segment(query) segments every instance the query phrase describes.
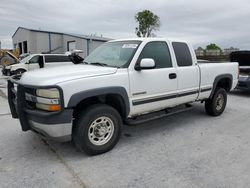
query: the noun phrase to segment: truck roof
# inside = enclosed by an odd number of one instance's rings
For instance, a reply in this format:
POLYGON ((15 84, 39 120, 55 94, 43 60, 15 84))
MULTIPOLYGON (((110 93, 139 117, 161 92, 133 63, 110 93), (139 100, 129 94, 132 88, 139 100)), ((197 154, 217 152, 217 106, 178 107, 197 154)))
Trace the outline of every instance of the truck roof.
POLYGON ((43 53, 39 54, 29 54, 32 55, 40 55, 53 56, 67 56, 67 54, 52 54, 43 53))
POLYGON ((137 37, 139 38, 130 38, 118 39, 109 41, 109 42, 124 41, 143 41, 141 42, 145 41, 149 42, 150 41, 163 41, 161 40, 172 42, 181 42, 188 43, 187 41, 178 39, 173 39, 167 38, 155 37, 141 38, 137 37))

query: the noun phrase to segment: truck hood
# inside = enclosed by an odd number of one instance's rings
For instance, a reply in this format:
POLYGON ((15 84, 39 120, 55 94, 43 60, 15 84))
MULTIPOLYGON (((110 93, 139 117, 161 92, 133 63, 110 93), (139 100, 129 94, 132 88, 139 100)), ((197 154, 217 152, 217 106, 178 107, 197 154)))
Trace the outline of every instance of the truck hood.
POLYGON ((31 71, 29 72, 25 72, 22 76, 20 82, 21 84, 30 85, 41 86, 50 85, 54 85, 58 83, 67 81, 89 77, 99 76, 113 74, 117 71, 117 68, 111 67, 104 67, 100 66, 88 65, 81 64, 79 65, 71 65, 47 68, 40 69, 31 71))

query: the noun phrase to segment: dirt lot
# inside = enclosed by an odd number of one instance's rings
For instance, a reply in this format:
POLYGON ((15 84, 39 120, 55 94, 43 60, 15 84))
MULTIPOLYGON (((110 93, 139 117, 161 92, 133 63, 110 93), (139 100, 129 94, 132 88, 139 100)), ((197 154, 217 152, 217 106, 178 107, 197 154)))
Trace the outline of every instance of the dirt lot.
POLYGON ((91 157, 77 151, 72 143, 45 142, 32 132, 21 132, 19 122, 10 117, 6 99, 5 79, 0 79, 0 187, 102 187, 106 188, 115 187, 225 187, 249 187, 250 183, 250 98, 250 92, 235 91, 229 95, 227 109, 221 117, 210 117, 205 114, 203 105, 195 104, 192 110, 133 127, 124 126, 123 135, 117 146, 110 152, 97 156, 91 157))

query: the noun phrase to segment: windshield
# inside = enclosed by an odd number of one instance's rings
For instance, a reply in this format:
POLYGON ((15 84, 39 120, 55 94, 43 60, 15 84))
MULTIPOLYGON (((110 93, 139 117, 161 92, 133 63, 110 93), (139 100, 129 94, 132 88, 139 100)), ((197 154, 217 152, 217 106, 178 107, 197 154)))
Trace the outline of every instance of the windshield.
POLYGON ((26 57, 21 60, 20 63, 25 63, 29 61, 34 55, 30 55, 26 57))
POLYGON ((140 41, 119 41, 117 42, 109 42, 104 44, 100 46, 91 53, 84 61, 86 63, 91 64, 104 66, 119 67, 125 67, 129 62, 133 56, 140 43, 140 41))

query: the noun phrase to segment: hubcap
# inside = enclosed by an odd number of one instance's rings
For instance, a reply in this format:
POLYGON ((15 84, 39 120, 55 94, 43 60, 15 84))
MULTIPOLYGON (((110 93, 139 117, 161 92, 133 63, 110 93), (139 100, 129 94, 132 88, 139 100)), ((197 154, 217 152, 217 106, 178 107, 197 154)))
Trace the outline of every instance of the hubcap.
POLYGON ((100 117, 94 120, 91 124, 88 131, 88 137, 91 143, 95 145, 103 145, 107 143, 112 137, 114 132, 114 125, 113 121, 109 118, 105 116, 101 117, 100 117))
POLYGON ((217 111, 221 110, 224 104, 224 96, 221 94, 219 94, 216 99, 216 109, 217 111))

